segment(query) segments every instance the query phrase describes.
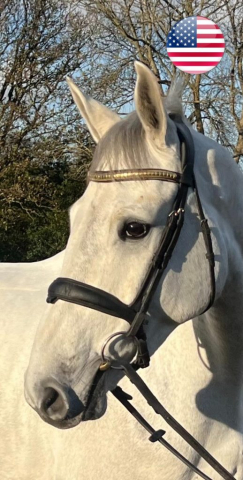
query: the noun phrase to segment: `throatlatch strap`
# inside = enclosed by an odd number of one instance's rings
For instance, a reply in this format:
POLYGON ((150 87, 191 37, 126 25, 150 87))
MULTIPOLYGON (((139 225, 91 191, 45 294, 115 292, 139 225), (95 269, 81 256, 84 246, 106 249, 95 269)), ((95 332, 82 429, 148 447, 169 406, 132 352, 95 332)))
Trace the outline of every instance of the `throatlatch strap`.
POLYGON ((204 311, 199 314, 201 315, 204 313, 213 305, 215 298, 216 289, 215 278, 215 270, 214 272, 215 264, 215 257, 212 244, 211 232, 209 227, 208 222, 204 214, 195 178, 194 179, 195 189, 194 189, 196 197, 197 204, 200 221, 201 229, 203 236, 206 249, 206 253, 205 255, 209 265, 210 278, 211 288, 210 295, 210 299, 208 304, 204 310, 204 311))

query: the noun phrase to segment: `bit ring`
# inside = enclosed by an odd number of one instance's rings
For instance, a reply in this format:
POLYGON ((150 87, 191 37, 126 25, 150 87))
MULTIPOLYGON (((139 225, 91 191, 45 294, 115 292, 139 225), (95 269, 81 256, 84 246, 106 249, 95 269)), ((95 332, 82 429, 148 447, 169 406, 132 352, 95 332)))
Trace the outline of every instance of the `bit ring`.
MULTIPOLYGON (((101 353, 102 364, 100 366, 101 368, 103 364, 103 369, 105 370, 109 368, 108 364, 110 364, 110 368, 121 370, 123 369, 123 366, 113 366, 108 358, 105 357, 105 349, 110 341, 111 340, 117 336, 124 335, 128 334, 127 333, 126 331, 120 331, 110 335, 105 341, 102 348, 101 353)), ((129 336, 134 339, 134 343, 136 343, 136 352, 130 363, 131 364, 135 362, 136 362, 138 355, 139 342, 136 336, 129 336)))

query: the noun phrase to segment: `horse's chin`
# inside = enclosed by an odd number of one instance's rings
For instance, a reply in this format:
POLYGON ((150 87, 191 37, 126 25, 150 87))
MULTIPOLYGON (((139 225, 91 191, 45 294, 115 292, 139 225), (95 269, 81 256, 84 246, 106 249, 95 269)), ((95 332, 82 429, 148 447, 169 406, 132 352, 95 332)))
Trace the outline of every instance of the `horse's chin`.
POLYGON ((100 418, 105 414, 107 407, 107 398, 105 394, 101 399, 101 397, 96 401, 92 401, 85 409, 82 416, 81 420, 84 421, 92 420, 96 420, 100 418))

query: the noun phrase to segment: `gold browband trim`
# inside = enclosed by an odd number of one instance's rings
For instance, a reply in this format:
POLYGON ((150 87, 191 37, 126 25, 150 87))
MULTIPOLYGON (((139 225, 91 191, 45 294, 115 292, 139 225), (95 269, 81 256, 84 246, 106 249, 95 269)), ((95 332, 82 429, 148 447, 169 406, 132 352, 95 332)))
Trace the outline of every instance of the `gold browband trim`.
POLYGON ((181 181, 181 174, 177 172, 167 170, 159 169, 154 169, 136 169, 122 170, 100 171, 88 172, 87 179, 88 181, 101 182, 123 181, 142 180, 160 180, 178 183, 182 182, 181 181))

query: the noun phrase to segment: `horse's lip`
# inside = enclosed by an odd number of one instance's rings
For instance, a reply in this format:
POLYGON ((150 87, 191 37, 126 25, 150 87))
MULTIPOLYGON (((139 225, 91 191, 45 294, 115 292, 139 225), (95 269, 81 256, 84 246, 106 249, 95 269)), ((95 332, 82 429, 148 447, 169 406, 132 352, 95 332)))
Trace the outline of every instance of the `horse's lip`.
POLYGON ((68 429, 76 427, 81 421, 83 412, 78 415, 75 417, 58 421, 53 421, 53 420, 38 412, 38 413, 42 420, 56 428, 61 429, 68 429))

